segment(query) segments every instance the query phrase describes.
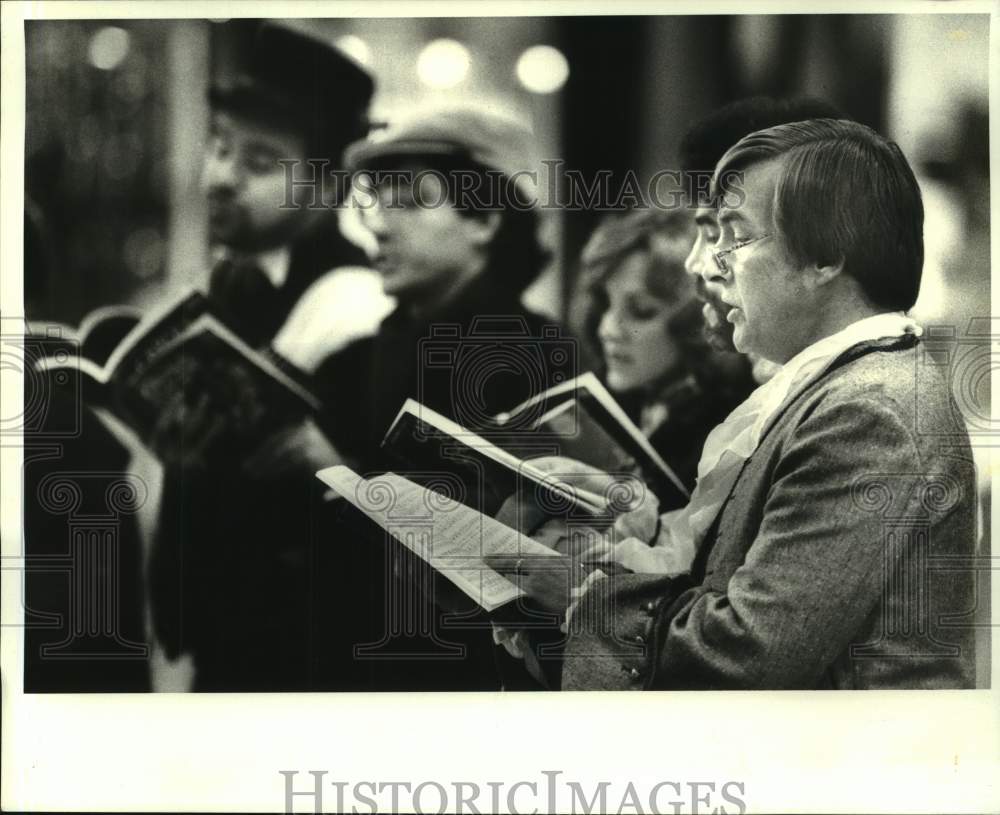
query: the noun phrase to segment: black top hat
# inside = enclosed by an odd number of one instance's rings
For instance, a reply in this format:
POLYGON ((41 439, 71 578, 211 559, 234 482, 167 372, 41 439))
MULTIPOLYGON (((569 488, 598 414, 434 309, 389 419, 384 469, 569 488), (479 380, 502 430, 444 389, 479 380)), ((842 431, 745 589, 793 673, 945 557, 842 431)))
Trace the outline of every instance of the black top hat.
POLYGON ((291 123, 304 130, 311 150, 328 150, 338 152, 346 144, 364 135, 368 128, 367 109, 374 91, 374 79, 366 69, 331 43, 304 32, 271 22, 264 22, 257 27, 245 63, 233 77, 213 83, 208 95, 214 106, 246 115, 291 123))

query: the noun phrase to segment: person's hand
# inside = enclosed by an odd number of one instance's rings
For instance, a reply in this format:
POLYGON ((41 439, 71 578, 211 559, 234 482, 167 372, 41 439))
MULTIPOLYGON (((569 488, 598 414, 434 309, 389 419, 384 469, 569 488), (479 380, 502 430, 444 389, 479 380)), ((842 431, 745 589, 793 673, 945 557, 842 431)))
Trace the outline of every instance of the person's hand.
POLYGON ((544 523, 532 533, 531 538, 558 553, 585 564, 598 563, 613 557, 614 549, 614 535, 610 530, 568 523, 562 518, 553 518, 544 523))
MULTIPOLYGON (((528 463, 554 482, 558 481, 568 487, 594 493, 603 498, 607 490, 611 489, 617 477, 573 459, 553 456, 531 459, 528 463)), ((551 510, 547 510, 536 495, 537 489, 535 482, 522 482, 520 489, 506 499, 494 516, 499 521, 523 534, 534 537, 538 528, 553 517, 551 510)), ((602 519, 594 519, 594 525, 602 525, 602 519)), ((603 525, 610 525, 610 519, 605 519, 603 525)))
POLYGON ((510 528, 514 529, 524 535, 533 536, 535 532, 550 516, 527 493, 526 489, 522 487, 509 496, 501 505, 494 518, 510 528))
POLYGON ((613 527, 616 539, 620 541, 629 538, 636 538, 651 545, 654 543, 660 527, 659 499, 648 488, 644 488, 639 497, 633 504, 634 508, 617 516, 613 527))
POLYGON ((529 460, 530 464, 550 477, 576 489, 594 494, 607 502, 612 512, 619 514, 633 511, 654 497, 649 489, 641 479, 631 471, 610 473, 576 460, 557 456, 547 456, 529 460))
POLYGON ((572 601, 571 591, 583 582, 589 572, 579 563, 569 557, 495 555, 484 557, 484 562, 493 569, 504 576, 520 588, 544 611, 563 616, 572 601))
MULTIPOLYGON (((532 464, 544 472, 555 475, 568 484, 597 494, 609 500, 611 511, 616 513, 613 528, 617 540, 633 537, 648 543, 653 543, 659 528, 659 499, 638 477, 631 474, 610 474, 586 464, 567 458, 551 456, 531 460, 532 464)), ((520 511, 529 519, 532 514, 529 507, 520 511)), ((534 531, 530 530, 531 537, 536 537, 534 531)))
POLYGON ((619 473, 613 474, 571 458, 560 456, 544 456, 527 460, 530 465, 555 480, 561 481, 568 486, 587 491, 603 497, 617 483, 633 476, 619 473))
POLYGON ((186 471, 203 469, 208 465, 208 450, 224 428, 224 418, 210 409, 210 397, 204 392, 189 403, 182 389, 173 394, 161 411, 153 428, 148 445, 164 466, 181 468, 186 471))

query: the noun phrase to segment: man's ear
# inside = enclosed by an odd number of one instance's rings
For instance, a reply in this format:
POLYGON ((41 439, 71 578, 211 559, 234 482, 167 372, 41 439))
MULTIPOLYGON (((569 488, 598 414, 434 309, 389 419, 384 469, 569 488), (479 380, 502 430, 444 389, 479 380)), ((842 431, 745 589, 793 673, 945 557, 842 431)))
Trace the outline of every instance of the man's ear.
POLYGON ((810 289, 817 289, 830 283, 843 273, 845 262, 843 258, 839 258, 836 262, 823 264, 816 262, 808 264, 804 270, 805 285, 810 289))

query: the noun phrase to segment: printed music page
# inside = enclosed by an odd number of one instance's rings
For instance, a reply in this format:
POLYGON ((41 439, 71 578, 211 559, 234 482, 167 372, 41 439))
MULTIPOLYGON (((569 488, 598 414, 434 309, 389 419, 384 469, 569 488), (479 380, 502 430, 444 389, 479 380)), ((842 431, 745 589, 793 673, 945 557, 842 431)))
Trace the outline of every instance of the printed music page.
POLYGON ((482 557, 490 555, 541 556, 560 557, 557 553, 499 522, 441 494, 427 489, 391 472, 366 480, 342 465, 321 470, 316 476, 386 530, 397 540, 430 564, 488 612, 513 601, 524 593, 515 585, 485 564, 482 557))

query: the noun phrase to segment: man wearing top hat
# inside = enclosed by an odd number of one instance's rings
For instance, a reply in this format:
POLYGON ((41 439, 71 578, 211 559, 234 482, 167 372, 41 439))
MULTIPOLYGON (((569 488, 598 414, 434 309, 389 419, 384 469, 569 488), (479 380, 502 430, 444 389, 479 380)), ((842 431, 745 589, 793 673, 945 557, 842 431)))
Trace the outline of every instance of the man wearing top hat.
MULTIPOLYGON (((333 182, 344 146, 367 132, 366 110, 373 91, 372 76, 333 46, 308 34, 272 22, 240 21, 225 26, 228 44, 246 47, 238 69, 218 78, 211 87, 212 120, 201 179, 208 199, 214 260, 209 289, 214 311, 253 347, 272 345, 290 362, 303 369, 326 338, 288 330, 288 315, 306 307, 324 309, 327 325, 338 326, 336 303, 309 294, 318 286, 328 294, 330 278, 361 289, 363 302, 375 283, 373 309, 384 308, 384 298, 361 250, 340 233, 336 208, 343 199, 333 182), (289 185, 289 168, 298 180, 314 177, 315 183, 289 185)), ((288 428, 236 459, 206 460, 199 453, 200 424, 211 419, 167 406, 156 451, 166 465, 163 493, 149 571, 152 620, 158 643, 170 660, 187 653, 193 659, 195 690, 288 690, 314 687, 310 626, 312 599, 309 555, 313 477, 319 463, 336 463, 335 455, 310 422, 288 428)))
MULTIPOLYGON (((376 283, 362 251, 342 234, 336 212, 344 194, 336 185, 343 149, 368 131, 367 109, 374 89, 373 77, 364 68, 327 41, 274 22, 239 21, 223 28, 247 52, 236 57, 238 67, 216 78, 209 92, 212 111, 210 136, 204 156, 202 183, 208 202, 214 265, 209 290, 223 316, 254 346, 272 341, 296 304, 317 280, 333 268, 352 267, 351 275, 368 294, 376 283)), ((286 335, 279 344, 294 358, 301 341, 286 335)), ((374 309, 383 308, 382 299, 369 297, 374 309)))

